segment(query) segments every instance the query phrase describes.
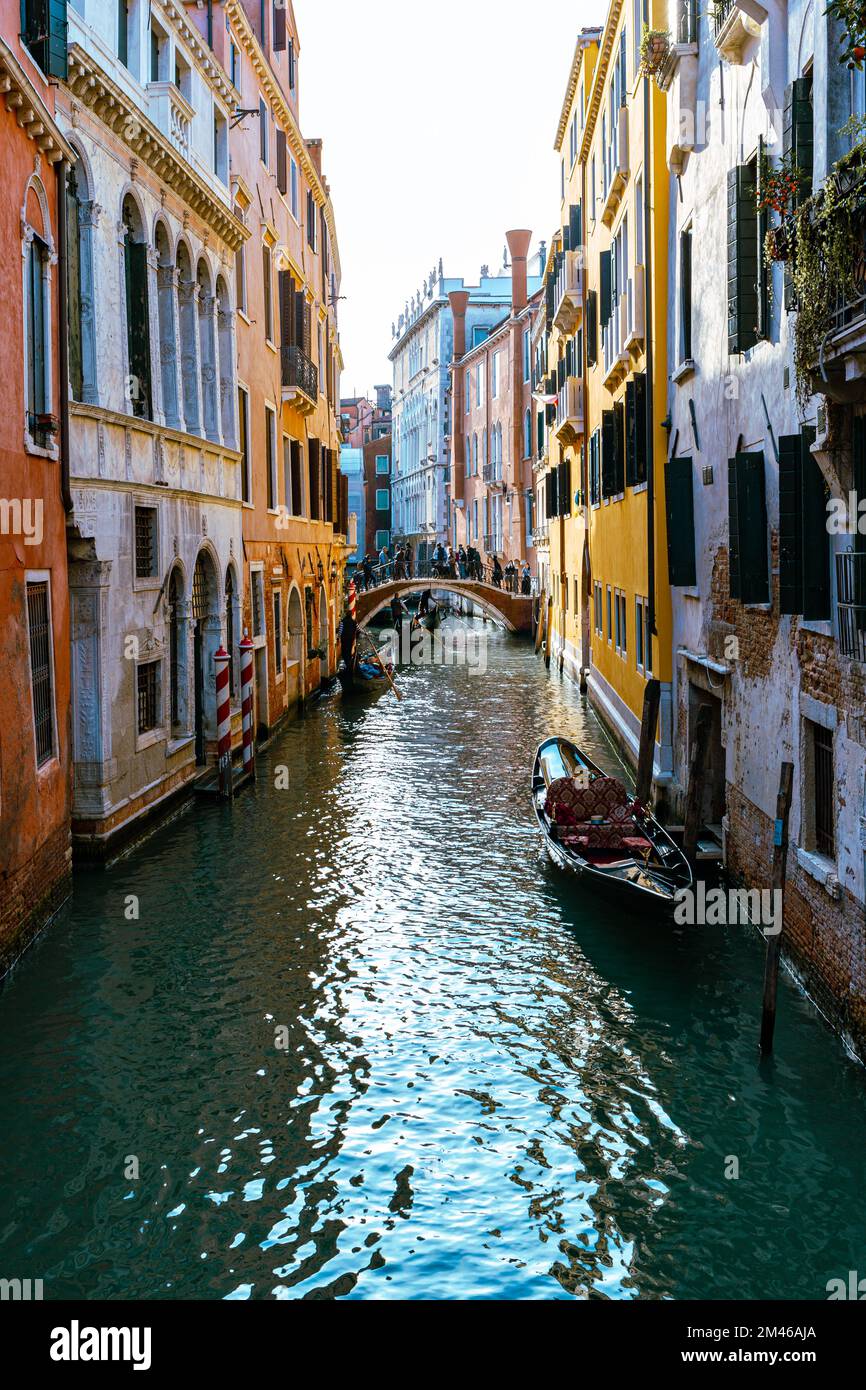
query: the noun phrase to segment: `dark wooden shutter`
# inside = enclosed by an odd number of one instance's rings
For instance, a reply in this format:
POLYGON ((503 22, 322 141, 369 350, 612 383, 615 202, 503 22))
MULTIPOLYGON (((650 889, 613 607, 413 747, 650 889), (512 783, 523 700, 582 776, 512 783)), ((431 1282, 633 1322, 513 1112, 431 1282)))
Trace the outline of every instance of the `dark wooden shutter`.
POLYGON ((557 496, 557 475, 556 470, 550 468, 545 476, 545 492, 546 514, 547 518, 552 518, 558 515, 557 496))
POLYGON ((144 243, 127 241, 127 296, 129 367, 130 375, 137 379, 137 396, 133 400, 133 413, 151 419, 150 344, 149 332, 147 247, 144 243))
POLYGON ((803 570, 803 617, 808 620, 827 620, 832 616, 830 575, 831 559, 830 537, 827 527, 827 505, 829 490, 817 460, 810 451, 815 439, 814 427, 804 426, 801 435, 802 473, 803 478, 802 535, 803 570))
POLYGON ((286 47, 286 13, 285 6, 278 2, 273 5, 273 51, 284 51, 286 47))
POLYGON ((602 497, 609 497, 615 495, 616 489, 616 425, 614 411, 602 411, 602 497))
POLYGON ((22 37, 38 65, 46 75, 66 79, 68 74, 67 63, 67 0, 29 0, 21 9, 22 37))
POLYGON ((728 349, 730 353, 742 353, 757 342, 759 258, 756 195, 756 161, 728 170, 728 215, 727 238, 728 276, 728 349))
POLYGON ((320 444, 318 439, 312 438, 308 441, 309 508, 310 519, 316 520, 320 519, 321 474, 320 465, 320 444))
POLYGON ((646 372, 634 373, 635 399, 635 474, 636 486, 647 481, 647 383, 646 372))
POLYGON ((779 552, 780 574, 780 614, 797 614, 802 612, 802 502, 801 443, 799 435, 779 436, 779 552))
POLYGON ((295 314, 294 309, 295 284, 291 272, 281 269, 278 273, 278 289, 280 324, 280 342, 283 347, 291 345, 294 341, 295 314))
POLYGON ((681 283, 682 347, 682 356, 684 361, 692 358, 692 231, 689 229, 681 234, 681 263, 680 267, 681 283))
POLYGON ((786 89, 783 128, 783 153, 792 155, 796 164, 804 176, 804 184, 796 200, 801 203, 810 194, 814 160, 814 122, 812 98, 812 75, 795 79, 786 89))
POLYGON ((295 85, 295 57, 294 38, 289 39, 288 52, 289 84, 290 91, 294 91, 295 85))
POLYGON ((610 319, 612 308, 611 251, 605 251, 600 254, 600 277, 599 312, 600 321, 603 326, 610 319))
POLYGON ((276 133, 276 176, 278 189, 281 194, 285 194, 288 188, 287 171, 287 144, 285 132, 277 126, 276 133))
POLYGON ((744 603, 766 603, 769 598, 769 581, 767 551, 767 525, 764 460, 763 453, 740 453, 729 464, 729 485, 730 595, 744 603))
POLYGON ((580 203, 570 206, 569 233, 570 248, 574 250, 579 248, 582 242, 582 212, 580 203))
POLYGON ((669 581, 672 586, 691 586, 696 584, 696 568, 693 489, 693 461, 691 457, 669 459, 666 468, 665 479, 669 574, 669 581))
POLYGON ((615 495, 623 494, 625 490, 625 439, 624 402, 620 400, 614 404, 615 436, 615 495))
POLYGON ((586 297, 586 358, 588 367, 594 366, 598 359, 598 320, 597 295, 595 290, 589 290, 586 297))

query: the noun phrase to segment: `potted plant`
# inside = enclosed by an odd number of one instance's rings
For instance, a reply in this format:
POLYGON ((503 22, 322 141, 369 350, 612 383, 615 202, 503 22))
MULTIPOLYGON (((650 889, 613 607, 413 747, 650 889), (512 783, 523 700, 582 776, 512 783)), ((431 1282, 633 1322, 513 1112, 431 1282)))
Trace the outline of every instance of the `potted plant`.
POLYGON ((769 228, 766 234, 764 245, 765 257, 768 262, 786 262, 791 250, 789 234, 786 226, 783 224, 778 226, 769 228))
POLYGON ((640 47, 640 70, 643 75, 651 77, 658 73, 663 65, 670 47, 670 34, 668 30, 652 29, 644 24, 640 47))

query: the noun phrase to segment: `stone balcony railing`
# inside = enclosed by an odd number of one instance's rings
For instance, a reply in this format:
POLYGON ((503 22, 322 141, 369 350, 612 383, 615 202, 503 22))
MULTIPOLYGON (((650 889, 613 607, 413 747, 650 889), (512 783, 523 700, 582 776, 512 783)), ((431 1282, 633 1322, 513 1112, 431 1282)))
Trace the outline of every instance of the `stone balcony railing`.
POLYGON ((213 441, 163 427, 153 422, 95 406, 71 403, 71 411, 75 426, 71 433, 70 473, 74 484, 89 481, 148 487, 168 488, 205 497, 239 503, 241 494, 240 453, 213 441))
POLYGON ((191 149, 191 132, 194 115, 194 109, 174 82, 153 82, 148 84, 149 111, 155 124, 170 141, 177 151, 186 159, 190 159, 191 149))

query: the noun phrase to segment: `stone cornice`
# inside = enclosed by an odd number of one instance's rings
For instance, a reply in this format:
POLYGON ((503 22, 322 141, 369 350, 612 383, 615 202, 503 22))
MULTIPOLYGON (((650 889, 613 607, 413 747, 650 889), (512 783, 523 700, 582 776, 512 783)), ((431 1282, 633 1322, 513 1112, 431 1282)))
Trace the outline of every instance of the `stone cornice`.
POLYGON ((52 165, 62 159, 74 160, 74 152, 64 139, 51 113, 31 80, 6 43, 0 37, 0 94, 4 98, 8 110, 14 114, 20 126, 34 143, 47 162, 52 165))
POLYGON ((208 83, 229 107, 234 107, 238 102, 240 95, 215 57, 214 53, 202 39, 196 27, 189 22, 184 5, 173 0, 150 0, 157 14, 161 12, 166 21, 177 30, 195 57, 198 69, 208 83))
POLYGON ((568 120, 574 100, 584 52, 592 43, 598 43, 602 35, 600 29, 583 29, 578 36, 566 90, 560 115, 554 149, 558 153, 562 146, 568 125, 568 120))
POLYGON ((133 154, 153 171, 160 180, 177 194, 180 200, 209 226, 232 251, 236 251, 249 236, 249 230, 234 215, 229 205, 221 201, 192 169, 166 137, 141 110, 105 73, 94 58, 75 43, 68 49, 68 76, 66 85, 76 100, 93 111, 99 120, 123 140, 133 154))
POLYGON ((594 71, 584 132, 579 154, 580 163, 585 163, 588 157, 602 98, 604 86, 610 69, 611 54, 623 6, 624 0, 611 0, 605 22, 598 57, 594 71))
MULTIPOLYGON (((232 463, 239 463, 243 456, 241 451, 200 436, 159 424, 139 416, 131 416, 100 405, 70 401, 70 414, 75 417, 89 419, 164 440, 170 440, 192 450, 223 458, 232 463)), ((124 486, 128 480, 101 479, 96 477, 89 479, 88 485, 102 483, 107 486, 124 486)), ((233 502, 235 499, 221 499, 233 502)))
POLYGON ((317 205, 324 209, 331 240, 331 254, 338 281, 342 276, 335 219, 329 194, 311 158, 294 114, 273 74, 244 10, 238 0, 225 0, 224 8, 226 19, 231 23, 253 66, 261 89, 267 97, 272 109, 283 127, 292 150, 313 192, 317 205))

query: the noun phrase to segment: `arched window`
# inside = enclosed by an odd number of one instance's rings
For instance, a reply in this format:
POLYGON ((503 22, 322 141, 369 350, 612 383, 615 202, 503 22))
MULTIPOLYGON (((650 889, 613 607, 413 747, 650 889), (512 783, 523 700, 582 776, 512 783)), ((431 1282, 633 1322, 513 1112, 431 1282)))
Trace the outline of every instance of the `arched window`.
POLYGON ((178 245, 177 258, 178 291, 184 426, 188 433, 201 434, 200 391, 198 365, 198 328, 195 301, 196 287, 192 277, 191 263, 186 245, 182 242, 178 245))
POLYGON ((67 249, 68 351, 69 384, 73 399, 83 402, 97 403, 92 239, 94 210, 86 173, 81 160, 77 159, 68 169, 66 190, 67 208, 67 249))
POLYGON ((197 269, 199 349, 201 369, 202 399, 204 432, 207 438, 215 441, 219 441, 219 422, 217 406, 217 377, 215 361, 215 323, 216 301, 211 291, 209 274, 205 261, 200 258, 197 269))
POLYGON ((162 406, 165 423, 172 428, 179 428, 181 424, 178 395, 176 342, 175 335, 175 293, 176 271, 173 265, 168 236, 164 224, 159 222, 156 229, 155 239, 158 262, 157 270, 159 347, 159 355, 161 374, 162 406))
POLYGON ((184 677, 185 655, 183 638, 182 615, 183 584, 179 568, 175 566, 171 574, 168 590, 169 635, 170 716, 172 733, 176 733, 184 721, 184 677))
POLYGON ((465 441, 465 470, 466 476, 469 476, 471 472, 472 461, 471 446, 471 439, 469 435, 467 435, 465 441))
POLYGON ((150 344, 150 331, 148 281, 148 247, 140 212, 134 198, 128 194, 124 200, 122 210, 126 323, 126 337, 127 349, 125 394, 128 413, 147 419, 153 419, 150 344))
POLYGON ((489 452, 488 431, 486 425, 482 432, 482 443, 481 447, 482 469, 485 475, 489 461, 489 452))
POLYGON ((24 200, 23 253, 24 349, 26 430, 27 446, 51 452, 56 450, 56 422, 53 416, 52 345, 52 303, 51 264, 54 247, 46 194, 40 179, 35 173, 28 182, 24 200))
POLYGON ((532 420, 531 409, 526 409, 524 416, 524 457, 528 459, 532 457, 532 420))
POLYGON ((217 281, 216 298, 217 327, 218 331, 220 418, 223 442, 229 447, 237 447, 237 436, 235 420, 236 395, 233 342, 233 315, 227 287, 224 277, 220 276, 217 281))
POLYGON ((289 663, 300 663, 303 650, 303 617, 301 603, 297 589, 293 588, 290 595, 288 608, 287 649, 289 663))
POLYGON ((478 436, 476 432, 473 437, 473 459, 472 474, 478 474, 478 436))

